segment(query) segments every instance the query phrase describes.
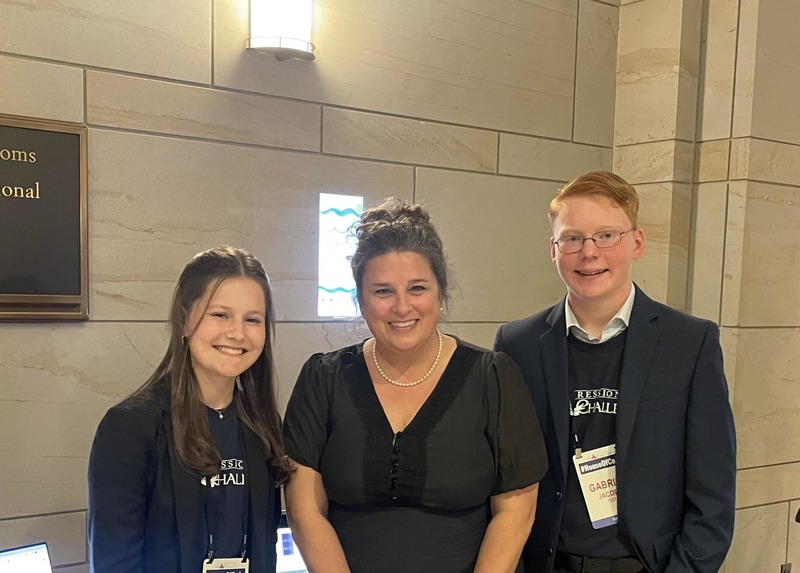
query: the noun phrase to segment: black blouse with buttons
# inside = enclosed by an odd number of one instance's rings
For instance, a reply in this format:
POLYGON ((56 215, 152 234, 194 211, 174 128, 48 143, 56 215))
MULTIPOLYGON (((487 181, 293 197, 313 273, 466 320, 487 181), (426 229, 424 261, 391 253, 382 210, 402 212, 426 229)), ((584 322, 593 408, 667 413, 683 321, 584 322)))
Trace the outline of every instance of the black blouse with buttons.
POLYGON ((506 356, 460 342, 433 392, 404 431, 394 433, 383 411, 368 372, 363 354, 363 343, 334 352, 312 356, 303 367, 287 409, 284 428, 287 452, 294 460, 321 473, 329 501, 329 519, 335 528, 352 572, 456 572, 472 571, 489 518, 489 498, 493 495, 526 487, 539 481, 548 467, 535 411, 516 365, 506 356))

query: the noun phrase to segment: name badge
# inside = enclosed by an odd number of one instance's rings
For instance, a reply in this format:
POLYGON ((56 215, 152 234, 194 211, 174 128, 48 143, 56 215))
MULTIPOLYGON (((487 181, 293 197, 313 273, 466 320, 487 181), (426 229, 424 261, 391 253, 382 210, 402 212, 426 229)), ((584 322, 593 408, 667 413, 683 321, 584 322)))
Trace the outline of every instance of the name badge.
POLYGON ((249 560, 238 557, 234 557, 232 558, 215 558, 209 562, 208 560, 203 560, 202 573, 249 573, 249 560))
POLYGON ((592 525, 594 529, 599 529, 613 525, 618 522, 615 444, 602 447, 573 456, 573 461, 592 525))

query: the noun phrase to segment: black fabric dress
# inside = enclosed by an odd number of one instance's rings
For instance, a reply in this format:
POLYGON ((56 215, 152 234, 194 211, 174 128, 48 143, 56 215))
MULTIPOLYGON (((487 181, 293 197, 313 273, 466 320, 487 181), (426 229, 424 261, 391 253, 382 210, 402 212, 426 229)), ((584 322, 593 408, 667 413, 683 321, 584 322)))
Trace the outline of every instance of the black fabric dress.
POLYGON ((326 354, 314 354, 303 367, 285 414, 284 434, 287 451, 294 460, 321 473, 329 502, 329 519, 338 536, 353 573, 462 573, 473 569, 490 516, 489 497, 538 483, 548 467, 537 416, 518 369, 508 356, 460 342, 435 389, 403 432, 393 433, 370 379, 363 353, 363 343, 326 354))

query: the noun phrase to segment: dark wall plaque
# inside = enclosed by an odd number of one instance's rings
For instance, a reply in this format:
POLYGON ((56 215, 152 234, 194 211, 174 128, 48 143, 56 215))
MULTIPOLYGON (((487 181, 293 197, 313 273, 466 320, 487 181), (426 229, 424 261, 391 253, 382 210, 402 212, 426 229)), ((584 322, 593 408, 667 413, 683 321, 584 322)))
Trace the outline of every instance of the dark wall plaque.
POLYGON ((87 319, 88 314, 87 181, 86 144, 87 131, 85 127, 49 122, 40 122, 0 117, 0 320, 87 319))

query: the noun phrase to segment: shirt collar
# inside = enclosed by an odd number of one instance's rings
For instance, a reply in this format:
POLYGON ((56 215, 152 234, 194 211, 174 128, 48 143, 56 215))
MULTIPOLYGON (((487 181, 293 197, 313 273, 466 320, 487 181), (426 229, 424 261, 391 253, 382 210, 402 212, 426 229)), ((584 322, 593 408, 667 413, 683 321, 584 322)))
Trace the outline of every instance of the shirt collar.
POLYGON ((622 332, 628 327, 635 297, 635 288, 632 282, 630 292, 626 300, 614 316, 603 328, 600 338, 592 338, 580 325, 569 304, 568 297, 565 303, 566 335, 569 335, 570 332, 583 342, 597 344, 605 342, 616 336, 622 332))

